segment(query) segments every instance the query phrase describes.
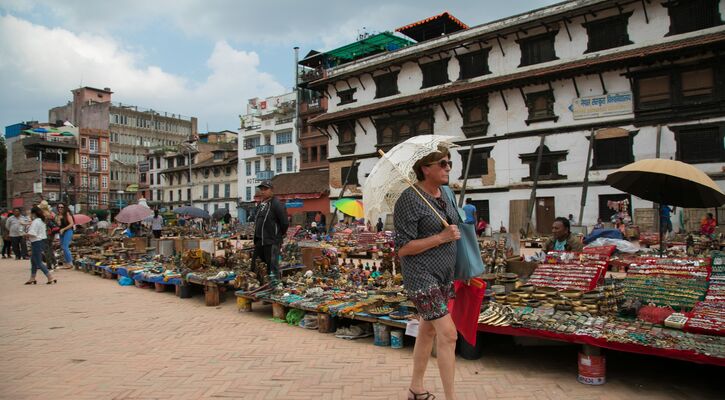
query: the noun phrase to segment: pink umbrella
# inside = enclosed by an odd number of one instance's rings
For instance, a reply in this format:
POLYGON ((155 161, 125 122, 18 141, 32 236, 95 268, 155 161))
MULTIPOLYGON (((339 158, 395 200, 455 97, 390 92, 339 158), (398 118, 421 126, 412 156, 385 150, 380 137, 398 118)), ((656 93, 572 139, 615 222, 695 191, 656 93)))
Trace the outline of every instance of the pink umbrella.
POLYGON ((143 205, 136 204, 134 205, 130 205, 121 210, 118 215, 115 216, 116 221, 129 224, 141 221, 150 216, 153 215, 153 210, 143 205))
POLYGON ((92 219, 92 218, 86 215, 82 214, 74 214, 73 217, 77 225, 83 225, 89 223, 92 219))

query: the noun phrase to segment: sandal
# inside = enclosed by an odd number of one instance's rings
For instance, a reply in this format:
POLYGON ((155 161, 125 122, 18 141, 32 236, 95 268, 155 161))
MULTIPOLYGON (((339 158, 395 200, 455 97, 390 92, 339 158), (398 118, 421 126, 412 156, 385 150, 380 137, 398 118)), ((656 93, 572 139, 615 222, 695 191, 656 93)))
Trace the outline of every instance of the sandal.
POLYGON ((423 393, 416 393, 409 389, 410 395, 411 393, 413 397, 408 396, 408 400, 432 400, 436 399, 435 395, 434 395, 427 391, 423 393))

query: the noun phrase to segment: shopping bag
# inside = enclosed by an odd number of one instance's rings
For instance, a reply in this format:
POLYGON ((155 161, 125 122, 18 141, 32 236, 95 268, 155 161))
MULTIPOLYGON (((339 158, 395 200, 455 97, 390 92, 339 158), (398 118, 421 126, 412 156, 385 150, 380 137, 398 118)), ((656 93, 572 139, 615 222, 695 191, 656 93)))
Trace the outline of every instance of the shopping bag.
POLYGON ((481 258, 480 249, 475 230, 475 226, 471 224, 465 224, 465 212, 456 206, 455 198, 452 190, 447 186, 442 186, 442 190, 446 193, 449 199, 457 209, 461 218, 461 223, 457 224, 461 235, 460 239, 456 241, 457 251, 454 278, 458 280, 467 280, 480 275, 484 273, 484 265, 481 258))
POLYGON ((480 313, 480 309, 484 296, 486 285, 484 281, 479 278, 474 278, 469 281, 470 284, 458 280, 454 282, 455 298, 450 300, 448 307, 457 330, 466 341, 474 347, 476 342, 478 327, 478 320, 480 313))

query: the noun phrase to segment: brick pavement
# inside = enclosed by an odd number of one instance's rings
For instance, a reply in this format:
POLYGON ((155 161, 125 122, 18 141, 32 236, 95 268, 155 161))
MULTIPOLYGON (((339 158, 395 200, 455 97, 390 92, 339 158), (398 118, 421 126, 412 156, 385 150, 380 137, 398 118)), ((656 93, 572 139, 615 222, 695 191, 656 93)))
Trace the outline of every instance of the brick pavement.
MULTIPOLYGON (((152 290, 118 286, 117 282, 75 271, 58 271, 59 285, 46 286, 42 276, 36 286, 22 286, 28 274, 28 262, 0 260, 0 305, 0 398, 8 399, 394 399, 404 398, 411 371, 411 345, 402 350, 375 347, 370 339, 350 341, 270 321, 271 310, 256 305, 254 314, 237 313, 232 296, 219 307, 205 307, 202 295, 180 300, 172 292, 156 293, 152 290)), ((479 361, 458 360, 456 382, 460 399, 651 399, 718 398, 719 390, 715 383, 722 373, 722 369, 623 353, 608 352, 608 383, 600 387, 585 386, 576 381, 576 346, 518 347, 507 337, 487 336, 484 356, 479 361)), ((427 386, 435 393, 442 394, 434 359, 429 367, 427 386)))

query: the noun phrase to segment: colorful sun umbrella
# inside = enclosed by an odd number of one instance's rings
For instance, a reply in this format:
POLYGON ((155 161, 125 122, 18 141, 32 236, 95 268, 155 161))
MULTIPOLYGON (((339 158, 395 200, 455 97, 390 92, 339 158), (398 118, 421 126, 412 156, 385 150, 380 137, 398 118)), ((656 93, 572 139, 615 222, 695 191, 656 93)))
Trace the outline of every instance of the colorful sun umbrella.
POLYGON ((345 214, 352 216, 356 218, 362 218, 364 215, 364 208, 362 202, 358 200, 354 199, 346 198, 341 199, 333 203, 333 206, 345 214))
POLYGON ((138 204, 130 205, 121 210, 117 216, 115 217, 116 221, 129 224, 141 221, 147 217, 153 215, 153 211, 149 208, 138 204))
POLYGON ((75 214, 73 217, 77 225, 83 225, 89 223, 92 219, 92 218, 86 215, 82 214, 75 214))

